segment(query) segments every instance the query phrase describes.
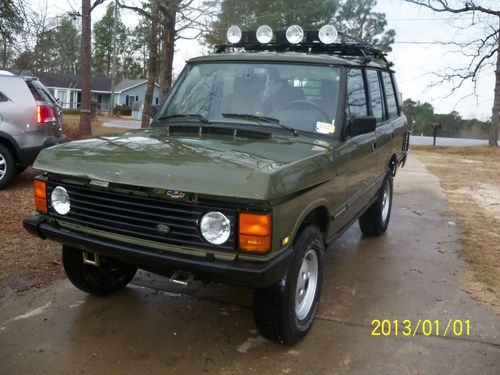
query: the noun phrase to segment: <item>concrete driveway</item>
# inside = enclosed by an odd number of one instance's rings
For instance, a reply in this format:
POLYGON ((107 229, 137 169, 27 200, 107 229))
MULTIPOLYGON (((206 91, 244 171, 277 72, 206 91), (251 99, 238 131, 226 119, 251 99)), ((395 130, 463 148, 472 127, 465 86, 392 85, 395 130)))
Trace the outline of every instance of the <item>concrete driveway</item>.
POLYGON ((418 161, 412 159, 396 178, 395 204, 388 234, 378 239, 363 238, 356 224, 331 247, 327 255, 328 263, 319 316, 309 335, 295 347, 286 347, 265 341, 257 334, 250 309, 251 294, 249 290, 221 285, 196 283, 183 290, 164 279, 145 273, 140 273, 126 290, 106 299, 89 296, 72 287, 67 281, 60 281, 45 289, 10 298, 0 308, 0 374, 137 374, 323 374, 500 374, 500 316, 463 291, 466 266, 458 256, 457 230, 452 219, 445 215, 446 203, 438 182, 418 161), (411 320, 414 328, 419 320, 440 320, 441 335, 449 320, 470 320, 470 336, 425 337, 420 331, 414 336, 403 336, 401 322, 398 336, 371 336, 373 319, 411 320))

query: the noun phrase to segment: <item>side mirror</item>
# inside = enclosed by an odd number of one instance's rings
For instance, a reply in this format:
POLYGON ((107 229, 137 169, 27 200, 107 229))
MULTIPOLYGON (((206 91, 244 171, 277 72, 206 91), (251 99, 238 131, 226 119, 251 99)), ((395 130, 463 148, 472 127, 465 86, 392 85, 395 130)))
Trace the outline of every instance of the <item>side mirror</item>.
POLYGON ((350 129, 349 135, 354 136, 369 133, 375 131, 376 127, 376 118, 372 116, 359 116, 352 120, 349 127, 350 129))

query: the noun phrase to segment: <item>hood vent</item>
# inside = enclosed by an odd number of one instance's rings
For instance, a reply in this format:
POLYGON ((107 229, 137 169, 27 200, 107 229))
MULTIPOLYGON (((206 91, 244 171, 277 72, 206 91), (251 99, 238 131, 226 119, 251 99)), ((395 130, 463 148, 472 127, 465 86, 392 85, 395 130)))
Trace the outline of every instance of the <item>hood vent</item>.
POLYGON ((223 135, 230 136, 238 138, 243 138, 260 140, 271 139, 271 133, 262 131, 237 129, 233 128, 210 126, 188 126, 184 125, 182 126, 169 126, 168 129, 170 135, 183 134, 198 134, 199 136, 206 135, 223 135))

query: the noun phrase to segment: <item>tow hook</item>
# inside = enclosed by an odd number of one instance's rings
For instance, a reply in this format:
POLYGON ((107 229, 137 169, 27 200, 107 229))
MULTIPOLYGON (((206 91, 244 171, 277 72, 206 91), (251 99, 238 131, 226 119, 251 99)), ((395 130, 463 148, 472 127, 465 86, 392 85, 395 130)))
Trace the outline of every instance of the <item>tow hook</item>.
POLYGON ((100 267, 101 265, 100 257, 99 255, 95 253, 91 253, 83 251, 82 253, 83 257, 83 263, 86 264, 91 265, 96 267, 100 267))
POLYGON ((170 278, 170 282, 171 280, 172 282, 180 285, 187 286, 194 280, 194 274, 188 272, 180 271, 175 271, 170 278))

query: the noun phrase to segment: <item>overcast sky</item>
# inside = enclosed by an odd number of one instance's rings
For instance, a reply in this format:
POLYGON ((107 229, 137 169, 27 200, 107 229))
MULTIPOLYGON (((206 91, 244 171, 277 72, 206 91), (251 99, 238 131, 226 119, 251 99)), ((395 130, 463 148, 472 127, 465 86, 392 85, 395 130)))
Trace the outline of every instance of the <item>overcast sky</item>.
MULTIPOLYGON (((484 120, 490 118, 493 101, 494 71, 493 66, 482 73, 477 84, 477 96, 467 96, 473 92, 472 83, 468 83, 460 90, 450 95, 450 86, 442 85, 435 87, 429 85, 436 79, 432 74, 467 65, 469 60, 459 53, 452 53, 457 47, 447 47, 434 42, 465 41, 485 35, 484 27, 464 30, 457 27, 470 23, 470 16, 463 15, 459 17, 448 14, 437 14, 424 8, 398 0, 378 0, 377 11, 387 13, 388 27, 396 30, 396 42, 388 59, 394 62, 398 84, 403 97, 431 103, 437 112, 446 113, 456 110, 465 118, 475 117, 484 120)), ((195 41, 180 41, 177 46, 174 66, 177 73, 182 69, 186 60, 204 53, 203 48, 195 41)), ((48 2, 50 15, 59 15, 73 6, 77 10, 82 1, 74 0, 30 0, 34 6, 48 2)), ((130 28, 137 23, 137 17, 131 13, 123 12, 123 20, 130 28)), ((92 22, 98 21, 103 15, 106 5, 101 5, 95 9, 92 15, 92 22)), ((481 20, 489 24, 497 26, 499 21, 492 17, 483 17, 481 20)), ((499 0, 483 0, 484 4, 493 6, 499 0)))

